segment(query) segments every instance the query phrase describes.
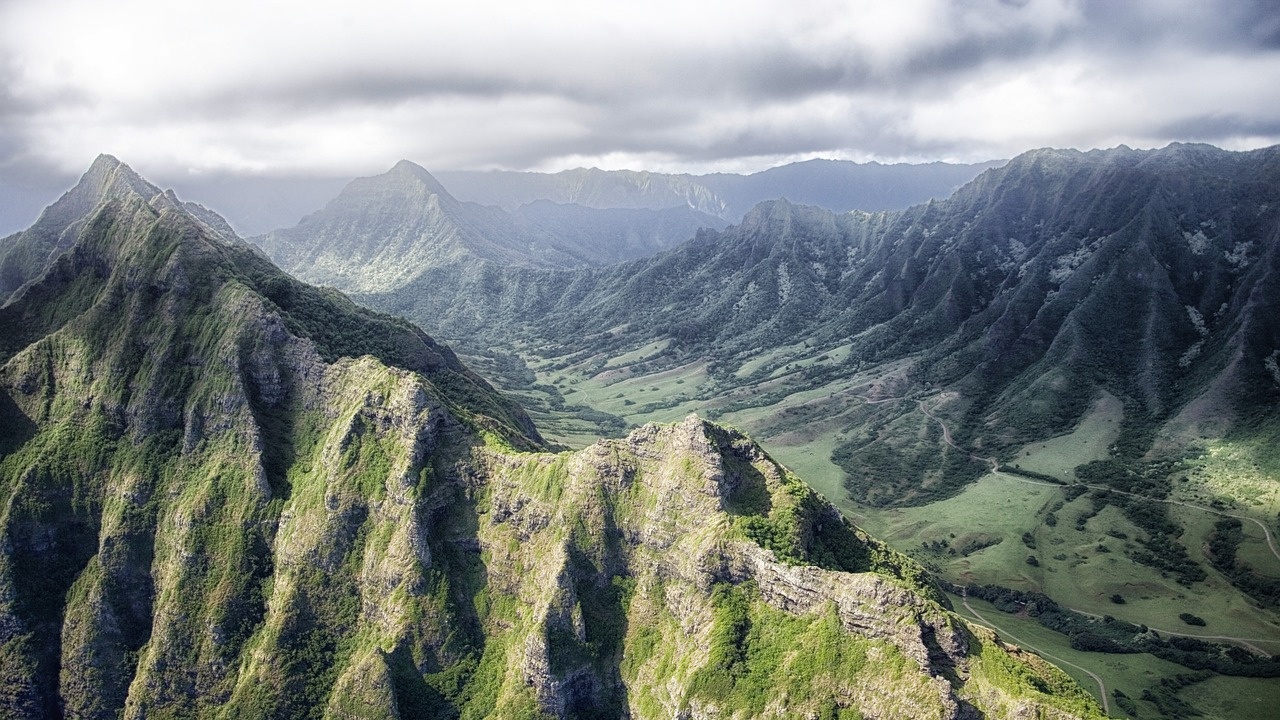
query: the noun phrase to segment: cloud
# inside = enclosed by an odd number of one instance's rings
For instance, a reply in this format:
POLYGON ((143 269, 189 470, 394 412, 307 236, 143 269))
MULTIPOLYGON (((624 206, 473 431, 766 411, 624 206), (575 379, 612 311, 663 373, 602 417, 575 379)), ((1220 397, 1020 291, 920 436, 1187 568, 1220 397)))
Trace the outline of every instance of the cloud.
POLYGON ((1044 145, 1095 147, 1125 142, 1140 146, 1190 138, 1239 147, 1276 142, 1280 103, 1272 89, 1280 79, 1280 21, 1269 2, 1169 0, 978 0, 655 2, 478 2, 453 4, 368 0, 359 4, 269 0, 178 3, 153 0, 11 0, 0 5, 0 165, 19 156, 72 173, 101 152, 112 152, 151 176, 210 173, 355 175, 377 172, 406 157, 434 169, 489 167, 557 169, 576 164, 644 163, 653 169, 710 170, 818 156, 864 159, 985 160, 1044 145))

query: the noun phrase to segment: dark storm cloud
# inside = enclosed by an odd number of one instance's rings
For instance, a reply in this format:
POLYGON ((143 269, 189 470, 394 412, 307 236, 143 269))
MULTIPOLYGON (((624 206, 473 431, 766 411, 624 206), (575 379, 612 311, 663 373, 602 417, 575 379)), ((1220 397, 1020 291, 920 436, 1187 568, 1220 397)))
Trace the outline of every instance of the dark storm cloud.
POLYGON ((82 0, 21 0, 0 5, 0 120, 5 158, 39 158, 64 170, 81 167, 100 151, 112 152, 154 172, 352 175, 376 171, 405 156, 433 168, 494 167, 554 169, 574 164, 634 164, 696 170, 769 164, 809 156, 974 160, 1006 156, 1037 146, 1149 145, 1190 138, 1234 146, 1274 142, 1280 111, 1273 89, 1280 81, 1280 16, 1271 2, 1166 0, 944 0, 655 3, 641 5, 570 2, 537 5, 478 0, 465 9, 388 0, 369 0, 359 7, 228 1, 215 6, 123 0, 109 8, 82 0))
POLYGON ((516 96, 554 96, 577 102, 605 102, 611 99, 607 93, 557 81, 553 78, 516 78, 494 73, 484 74, 440 73, 427 68, 418 71, 411 69, 359 69, 321 76, 296 79, 271 79, 193 98, 186 102, 166 108, 160 102, 158 110, 179 115, 210 112, 271 113, 306 111, 328 108, 358 106, 387 107, 414 101, 428 101, 462 97, 488 99, 516 96))
POLYGON ((1140 49, 1154 42, 1177 42, 1186 46, 1219 52, 1242 52, 1280 50, 1280 13, 1274 0, 1220 0, 1216 2, 1169 2, 1161 0, 1136 0, 1132 2, 1116 2, 1112 0, 1089 0, 1084 6, 1085 23, 1092 31, 1092 37, 1123 48, 1140 49))
MULTIPOLYGON (((302 77, 261 77, 204 98, 209 105, 236 108, 275 106, 295 108, 367 103, 384 105, 424 99, 457 96, 490 98, 517 95, 551 95, 578 103, 625 104, 636 99, 638 92, 660 102, 666 96, 687 103, 692 92, 698 97, 727 98, 742 102, 780 101, 832 91, 910 89, 941 82, 988 65, 1019 61, 1056 44, 1067 33, 1059 27, 1047 33, 1015 23, 1006 27, 935 38, 920 47, 903 46, 898 57, 879 63, 852 41, 832 53, 818 53, 801 38, 765 35, 752 43, 729 47, 684 46, 674 56, 646 56, 648 72, 607 75, 617 69, 602 66, 599 75, 576 73, 561 75, 562 67, 539 56, 536 46, 523 52, 517 47, 506 59, 511 68, 440 67, 431 65, 395 67, 361 65, 302 77), (541 68, 542 72, 511 72, 512 68, 541 68), (655 76, 651 83, 641 79, 644 75, 655 76)), ((581 65, 592 65, 591 58, 582 58, 581 65)), ((1012 5, 992 0, 993 5, 1012 5)))
POLYGON ((1159 128, 1162 134, 1188 141, 1202 141, 1209 142, 1219 138, 1236 136, 1273 137, 1280 137, 1280 118, 1253 118, 1232 114, 1208 113, 1182 119, 1159 128))

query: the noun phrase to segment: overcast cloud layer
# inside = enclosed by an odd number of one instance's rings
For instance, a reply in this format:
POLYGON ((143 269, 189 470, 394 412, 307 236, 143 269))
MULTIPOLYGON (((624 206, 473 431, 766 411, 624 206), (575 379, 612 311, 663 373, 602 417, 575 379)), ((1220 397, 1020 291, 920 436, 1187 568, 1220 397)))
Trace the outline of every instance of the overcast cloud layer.
POLYGON ((972 161, 1008 157, 1035 147, 1161 146, 1177 139, 1240 149, 1280 143, 1280 10, 1269 0, 972 0, 651 2, 328 2, 133 0, 0 0, 0 175, 9 180, 79 173, 100 151, 115 154, 149 177, 243 174, 346 177, 383 171, 403 157, 433 169, 495 168, 553 170, 579 166, 677 171, 756 170, 800 158, 972 161))

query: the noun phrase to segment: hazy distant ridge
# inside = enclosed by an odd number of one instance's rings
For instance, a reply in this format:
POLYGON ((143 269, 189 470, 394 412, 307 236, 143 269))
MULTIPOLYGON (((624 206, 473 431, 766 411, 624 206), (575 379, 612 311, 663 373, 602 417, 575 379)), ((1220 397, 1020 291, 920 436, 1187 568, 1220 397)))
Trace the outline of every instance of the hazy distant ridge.
POLYGON ((814 159, 746 175, 722 173, 699 175, 578 168, 555 173, 454 171, 436 173, 436 177, 459 199, 511 209, 540 199, 599 208, 649 208, 688 207, 735 222, 758 202, 785 197, 792 202, 815 205, 839 212, 858 209, 867 211, 901 209, 929 200, 943 198, 987 168, 999 166, 1004 160, 975 164, 886 164, 814 159))

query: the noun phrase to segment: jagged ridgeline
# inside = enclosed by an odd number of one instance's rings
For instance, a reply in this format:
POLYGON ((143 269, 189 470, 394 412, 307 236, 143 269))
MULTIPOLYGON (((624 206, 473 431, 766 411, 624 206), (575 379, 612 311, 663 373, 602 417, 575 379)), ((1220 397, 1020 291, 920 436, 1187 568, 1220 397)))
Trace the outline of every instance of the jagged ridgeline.
POLYGON ((7 718, 840 717, 1100 717, 1095 701, 1058 670, 958 621, 914 563, 867 536, 744 437, 692 417, 675 426, 652 426, 574 453, 549 454, 524 415, 420 331, 285 277, 208 212, 157 190, 105 156, 32 230, 6 239, 5 248, 34 258, 0 318, 0 714, 7 718))
MULTIPOLYGON (((875 505, 920 502, 955 493, 986 468, 944 448, 910 403, 872 406, 860 399, 871 378, 896 375, 895 393, 954 391, 937 410, 948 420, 960 445, 1007 457, 1018 446, 1070 430, 1103 392, 1124 403, 1119 454, 1140 457, 1158 437, 1190 442, 1234 432, 1276 433, 1264 427, 1280 398, 1280 148, 1233 153, 1208 146, 1173 145, 1159 150, 1031 151, 979 176, 948 198, 897 212, 834 212, 780 200, 762 203, 726 231, 706 231, 671 251, 618 266, 574 270, 437 268, 397 288, 358 295, 368 305, 404 314, 445 337, 472 339, 591 377, 627 373, 654 375, 705 363, 705 375, 673 402, 726 414, 822 388, 832 399, 809 402, 774 431, 760 422, 762 436, 843 431, 834 459, 848 473, 848 488, 855 501, 875 505), (629 354, 644 354, 644 365, 619 362, 629 354)), ((633 410, 615 405, 601 409, 626 415, 633 410)))

